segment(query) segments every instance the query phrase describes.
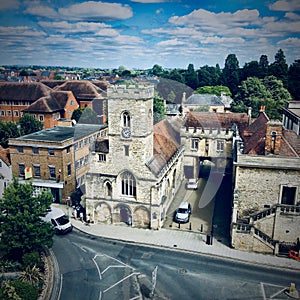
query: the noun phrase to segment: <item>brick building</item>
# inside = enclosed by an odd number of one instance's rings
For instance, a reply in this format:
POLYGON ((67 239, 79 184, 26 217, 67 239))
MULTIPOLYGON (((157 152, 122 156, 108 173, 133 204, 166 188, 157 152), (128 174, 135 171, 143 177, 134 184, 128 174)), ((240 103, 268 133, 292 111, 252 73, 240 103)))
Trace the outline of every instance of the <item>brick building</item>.
POLYGON ((49 95, 40 98, 25 109, 22 112, 27 113, 37 116, 36 117, 39 121, 43 123, 45 129, 51 128, 58 125, 59 119, 64 119, 71 120, 72 115, 75 109, 77 109, 79 106, 75 97, 71 91, 54 91, 49 93, 49 95))
POLYGON ((48 96, 52 90, 52 89, 41 83, 37 82, 21 82, 23 83, 15 82, 0 82, 0 117, 2 121, 10 121, 17 122, 23 114, 23 110, 25 109, 37 100, 42 97, 48 96))
POLYGON ((91 143, 96 139, 106 137, 106 125, 77 124, 76 126, 64 126, 56 127, 9 140, 9 147, 11 156, 12 174, 22 180, 32 180, 34 186, 38 189, 50 189, 53 195, 54 201, 60 203, 64 203, 66 197, 70 195, 76 188, 84 186, 86 173, 89 165, 89 148, 91 143))
POLYGON ((299 238, 300 218, 300 138, 295 131, 286 129, 281 122, 269 120, 262 106, 259 117, 245 129, 241 136, 241 140, 237 142, 237 155, 234 163, 235 175, 232 221, 231 238, 233 247, 243 250, 278 254, 284 252, 286 247, 293 247, 299 238))

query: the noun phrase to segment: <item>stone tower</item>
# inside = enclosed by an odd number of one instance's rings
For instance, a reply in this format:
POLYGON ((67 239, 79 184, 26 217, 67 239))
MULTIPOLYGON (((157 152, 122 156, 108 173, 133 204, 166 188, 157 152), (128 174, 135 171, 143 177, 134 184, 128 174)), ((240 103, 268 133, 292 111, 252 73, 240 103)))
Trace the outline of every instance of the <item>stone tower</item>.
POLYGON ((145 164, 153 157, 153 102, 154 90, 153 86, 140 86, 137 88, 134 86, 127 87, 123 85, 113 86, 107 88, 107 98, 109 99, 108 108, 109 146, 113 161, 118 162, 118 161, 123 165, 129 163, 134 169, 134 165, 139 168, 141 164, 145 164))

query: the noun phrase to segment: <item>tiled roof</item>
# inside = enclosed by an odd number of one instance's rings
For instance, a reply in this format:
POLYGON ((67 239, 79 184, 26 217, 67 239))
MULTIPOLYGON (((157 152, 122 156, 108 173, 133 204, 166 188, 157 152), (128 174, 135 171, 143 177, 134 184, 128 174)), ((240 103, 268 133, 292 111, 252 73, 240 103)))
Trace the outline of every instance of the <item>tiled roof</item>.
POLYGON ((185 105, 195 105, 199 106, 203 105, 218 106, 224 106, 223 102, 222 102, 218 96, 211 94, 192 94, 191 96, 187 98, 184 104, 185 105))
POLYGON ((102 94, 103 90, 89 81, 85 80, 68 80, 61 85, 54 88, 54 90, 59 91, 72 91, 75 97, 78 101, 83 100, 92 100, 96 98, 103 98, 102 94))
POLYGON ((66 81, 64 80, 41 80, 40 82, 53 89, 55 87, 61 85, 66 81))
POLYGON ((0 159, 2 159, 2 161, 6 163, 6 165, 10 166, 11 165, 10 154, 9 148, 5 149, 1 146, 0 147, 0 159))
POLYGON ((249 154, 255 154, 262 155, 264 154, 265 144, 265 140, 264 140, 266 133, 267 123, 269 119, 263 110, 259 114, 258 118, 253 122, 243 131, 243 135, 242 136, 244 140, 244 153, 249 154))
POLYGON ((26 112, 34 112, 47 113, 59 111, 64 110, 65 107, 70 96, 72 96, 72 92, 70 91, 58 91, 54 92, 51 92, 50 95, 41 98, 36 101, 28 107, 22 111, 26 112))
POLYGON ((40 98, 49 94, 52 90, 52 89, 43 84, 39 82, 0 82, 0 100, 25 101, 35 101, 40 98))
POLYGON ((248 115, 245 113, 225 113, 203 112, 189 112, 186 117, 184 126, 188 128, 188 127, 201 128, 219 128, 230 129, 235 124, 238 128, 240 135, 242 135, 243 131, 248 125, 248 115))
POLYGON ((180 125, 180 119, 174 118, 176 119, 165 119, 158 123, 154 125, 154 135, 153 139, 154 146, 153 153, 153 157, 148 165, 150 169, 153 173, 157 174, 164 168, 167 163, 172 157, 180 147, 180 131, 179 133, 180 125))
MULTIPOLYGON (((269 122, 269 118, 267 116, 264 111, 261 111, 257 119, 249 126, 244 130, 244 154, 261 155, 265 155, 265 142, 267 127, 267 123, 269 122)), ((284 127, 281 138, 280 148, 278 152, 278 156, 289 156, 298 157, 300 154, 300 138, 295 131, 291 130, 286 130, 284 127)))

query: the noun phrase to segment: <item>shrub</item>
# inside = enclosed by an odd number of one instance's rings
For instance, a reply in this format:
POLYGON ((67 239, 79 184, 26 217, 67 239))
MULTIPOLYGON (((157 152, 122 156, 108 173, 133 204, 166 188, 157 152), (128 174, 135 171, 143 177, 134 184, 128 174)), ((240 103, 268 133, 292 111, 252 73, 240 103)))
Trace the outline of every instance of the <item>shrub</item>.
POLYGON ((10 285, 14 287, 16 292, 20 297, 23 300, 37 300, 38 298, 38 291, 30 284, 26 282, 24 282, 17 280, 15 280, 10 282, 10 285))
POLYGON ((40 256, 38 252, 33 252, 29 253, 25 253, 23 256, 23 261, 24 269, 26 269, 28 267, 33 268, 31 267, 36 266, 40 268, 42 264, 40 256))

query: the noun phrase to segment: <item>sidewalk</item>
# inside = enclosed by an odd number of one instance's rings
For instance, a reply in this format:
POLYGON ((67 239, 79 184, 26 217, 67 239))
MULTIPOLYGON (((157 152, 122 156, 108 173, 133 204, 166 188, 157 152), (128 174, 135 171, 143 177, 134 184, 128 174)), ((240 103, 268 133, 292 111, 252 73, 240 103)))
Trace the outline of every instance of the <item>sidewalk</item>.
MULTIPOLYGON (((206 245, 206 236, 202 234, 191 232, 167 229, 154 230, 148 229, 142 229, 126 226, 99 224, 94 224, 86 225, 79 220, 76 220, 72 217, 70 217, 71 222, 76 229, 91 235, 103 237, 128 242, 171 249, 184 251, 217 257, 231 259, 239 261, 257 264, 262 266, 266 266, 296 270, 300 270, 300 262, 289 258, 280 257, 236 250, 224 245, 214 238, 212 245, 206 245)), ((55 206, 59 207, 65 211, 68 216, 68 208, 68 206, 55 204, 55 206)), ((71 214, 72 207, 69 212, 71 214)))

